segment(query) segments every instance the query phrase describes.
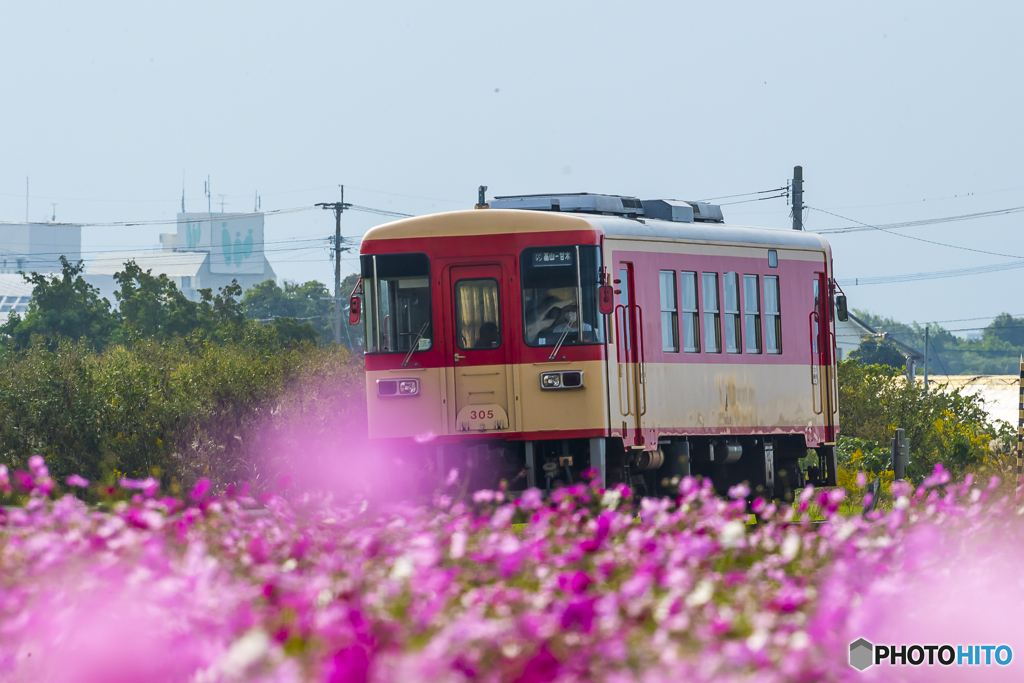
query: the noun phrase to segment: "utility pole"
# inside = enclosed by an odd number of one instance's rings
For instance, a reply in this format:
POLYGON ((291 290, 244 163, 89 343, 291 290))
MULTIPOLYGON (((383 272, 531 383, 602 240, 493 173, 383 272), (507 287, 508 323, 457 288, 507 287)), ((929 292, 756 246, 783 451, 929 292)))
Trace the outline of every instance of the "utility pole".
POLYGON ((929 358, 929 327, 926 326, 924 347, 924 388, 926 394, 928 390, 929 358))
POLYGON ((341 196, 341 201, 333 203, 318 203, 317 205, 326 210, 334 210, 336 221, 336 229, 333 241, 333 247, 335 258, 335 278, 333 335, 335 343, 340 345, 341 341, 341 260, 341 253, 348 250, 342 248, 341 227, 341 216, 344 210, 351 205, 344 202, 344 190, 343 185, 339 185, 341 196))
POLYGON ((792 215, 792 229, 797 230, 803 230, 802 218, 803 204, 803 187, 802 166, 794 166, 792 185, 793 204, 792 215))

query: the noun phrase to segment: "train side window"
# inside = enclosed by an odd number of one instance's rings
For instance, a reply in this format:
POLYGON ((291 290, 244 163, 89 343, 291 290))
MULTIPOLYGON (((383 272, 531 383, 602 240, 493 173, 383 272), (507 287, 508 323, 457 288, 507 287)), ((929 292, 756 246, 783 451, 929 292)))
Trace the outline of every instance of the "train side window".
POLYGON ((723 275, 724 303, 723 311, 725 320, 724 328, 725 332, 725 348, 727 353, 740 353, 742 345, 739 300, 739 281, 738 274, 734 272, 728 272, 723 275))
POLYGON ((778 264, 778 258, 776 250, 768 250, 768 262, 770 268, 777 268, 778 264))
POLYGON ((721 353, 721 339, 718 286, 718 273, 705 273, 702 276, 704 323, 704 348, 707 353, 721 353))
POLYGON ((778 276, 764 276, 765 312, 765 345, 767 354, 782 354, 781 341, 782 336, 781 331, 780 299, 779 280, 778 276))
POLYGON ((683 351, 689 353, 699 353, 700 347, 697 272, 680 272, 682 298, 681 305, 683 336, 683 351))
POLYGON ((762 343, 759 288, 758 275, 752 275, 746 274, 744 278, 744 314, 746 349, 746 353, 760 354, 762 343))
POLYGON ((675 275, 675 271, 659 271, 661 320, 662 330, 662 349, 666 352, 679 352, 678 335, 678 318, 675 275))

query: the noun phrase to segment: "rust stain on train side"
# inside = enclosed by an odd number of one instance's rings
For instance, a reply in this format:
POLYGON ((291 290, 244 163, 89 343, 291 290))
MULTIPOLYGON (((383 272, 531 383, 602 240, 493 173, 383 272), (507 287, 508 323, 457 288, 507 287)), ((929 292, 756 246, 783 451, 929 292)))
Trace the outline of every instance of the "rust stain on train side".
POLYGON ((718 427, 741 427, 758 425, 758 415, 755 391, 746 381, 738 380, 735 373, 716 374, 715 379, 718 389, 719 401, 718 427))

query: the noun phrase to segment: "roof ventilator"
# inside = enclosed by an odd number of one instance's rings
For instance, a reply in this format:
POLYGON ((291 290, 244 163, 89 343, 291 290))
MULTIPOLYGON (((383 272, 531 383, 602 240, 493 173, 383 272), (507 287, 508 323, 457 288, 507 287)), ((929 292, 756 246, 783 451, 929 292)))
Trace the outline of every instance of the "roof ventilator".
POLYGON ((676 222, 724 222, 721 206, 704 202, 661 199, 643 200, 634 197, 587 193, 503 196, 493 198, 489 204, 491 209, 513 209, 568 212, 623 216, 629 218, 641 217, 676 222))

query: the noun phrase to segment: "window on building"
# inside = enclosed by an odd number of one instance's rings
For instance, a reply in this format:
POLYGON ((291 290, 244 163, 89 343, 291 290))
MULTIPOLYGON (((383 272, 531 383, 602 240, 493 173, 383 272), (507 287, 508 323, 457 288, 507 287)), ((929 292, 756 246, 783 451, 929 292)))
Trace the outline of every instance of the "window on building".
POLYGON ((721 353, 721 337, 719 303, 718 286, 718 273, 702 273, 703 302, 704 318, 704 348, 707 353, 721 353))
POLYGON ((724 304, 723 308, 725 335, 725 348, 727 353, 740 353, 742 344, 741 333, 739 299, 739 278, 737 273, 730 272, 723 275, 724 304))
POLYGON ((679 352, 678 335, 678 318, 675 277, 675 271, 659 271, 662 338, 662 347, 665 352, 679 352))
POLYGON ((681 301, 683 348, 684 352, 695 353, 700 352, 698 297, 697 272, 681 272, 681 301))
POLYGON ((764 304, 765 320, 765 342, 766 352, 770 354, 781 354, 781 323, 779 278, 775 276, 764 276, 764 292, 765 300, 764 304))
POLYGON ((744 299, 745 347, 747 353, 760 354, 762 345, 760 308, 758 280, 758 275, 744 275, 744 299))

